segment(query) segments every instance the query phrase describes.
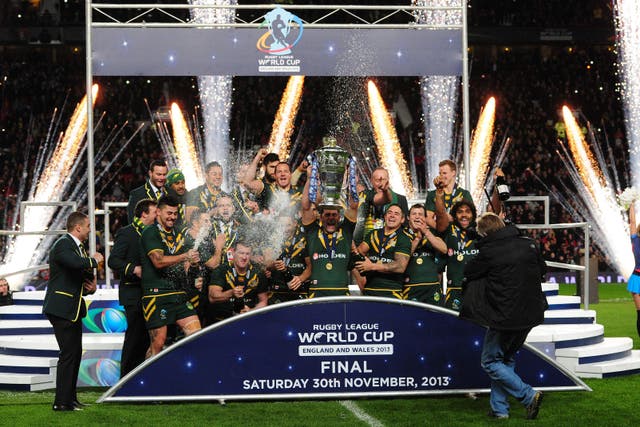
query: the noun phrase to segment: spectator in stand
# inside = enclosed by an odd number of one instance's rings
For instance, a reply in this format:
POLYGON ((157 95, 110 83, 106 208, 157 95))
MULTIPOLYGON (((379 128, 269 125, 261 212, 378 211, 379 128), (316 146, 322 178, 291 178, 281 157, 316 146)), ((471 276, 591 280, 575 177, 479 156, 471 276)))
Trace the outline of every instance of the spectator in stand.
POLYGON ((10 292, 10 288, 8 282, 6 278, 0 278, 0 306, 12 305, 13 303, 12 293, 10 292))

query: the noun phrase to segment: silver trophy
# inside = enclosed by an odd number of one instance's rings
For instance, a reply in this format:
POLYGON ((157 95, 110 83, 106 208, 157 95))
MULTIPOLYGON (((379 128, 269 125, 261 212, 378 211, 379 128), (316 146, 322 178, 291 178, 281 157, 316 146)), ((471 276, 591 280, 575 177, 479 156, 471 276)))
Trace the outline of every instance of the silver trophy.
POLYGON ((340 201, 342 193, 345 176, 345 172, 348 166, 350 155, 347 151, 337 145, 336 137, 328 136, 323 138, 323 147, 316 150, 314 154, 318 163, 318 171, 320 188, 319 195, 319 207, 343 208, 343 204, 340 201))

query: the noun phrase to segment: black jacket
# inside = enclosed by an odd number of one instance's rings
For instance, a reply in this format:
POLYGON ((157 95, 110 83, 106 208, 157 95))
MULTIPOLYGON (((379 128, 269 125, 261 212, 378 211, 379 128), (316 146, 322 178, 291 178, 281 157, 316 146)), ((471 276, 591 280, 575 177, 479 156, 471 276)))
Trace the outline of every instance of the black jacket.
POLYGON ((544 261, 533 239, 521 236, 517 228, 513 226, 508 226, 489 235, 475 243, 480 252, 465 266, 465 278, 463 286, 464 296, 460 316, 497 330, 524 330, 540 324, 544 321, 544 312, 548 307, 541 285, 546 269, 544 261))
POLYGON ((133 222, 135 211, 136 204, 141 200, 145 199, 158 200, 162 196, 167 194, 165 187, 159 189, 161 193, 160 196, 156 195, 148 179, 144 185, 131 190, 128 202, 127 210, 128 220, 129 224, 133 222))
POLYGON ((145 227, 137 219, 135 222, 119 229, 116 235, 114 245, 110 253, 108 261, 108 266, 117 273, 120 280, 119 287, 119 303, 124 306, 127 305, 137 305, 141 300, 142 294, 141 279, 134 274, 135 267, 141 265, 140 254, 140 238, 142 230, 145 227))

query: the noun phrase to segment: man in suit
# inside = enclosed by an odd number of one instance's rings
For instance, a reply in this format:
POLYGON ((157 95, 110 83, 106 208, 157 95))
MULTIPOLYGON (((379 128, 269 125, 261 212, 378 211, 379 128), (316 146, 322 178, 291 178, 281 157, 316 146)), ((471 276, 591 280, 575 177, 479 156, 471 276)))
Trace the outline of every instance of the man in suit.
POLYGON ((150 163, 148 174, 148 179, 145 184, 132 190, 129 199, 127 209, 128 221, 129 223, 133 222, 135 206, 141 199, 148 199, 157 200, 162 196, 167 194, 165 187, 168 171, 168 167, 164 160, 155 160, 150 163))
POLYGON ((88 313, 82 296, 94 293, 96 289, 96 279, 93 271, 104 259, 100 253, 96 253, 89 257, 82 242, 86 241, 90 233, 89 219, 84 213, 72 212, 67 220, 67 233, 59 238, 52 247, 49 254, 50 277, 43 305, 43 313, 47 316, 53 327, 60 351, 57 366, 55 399, 53 405, 53 411, 67 411, 82 410, 83 405, 77 400, 76 386, 82 353, 82 318, 88 313))
POLYGON ((141 235, 144 228, 154 223, 156 218, 156 211, 157 201, 150 199, 143 199, 136 204, 135 211, 135 216, 132 223, 120 229, 116 235, 114 245, 108 260, 108 266, 118 273, 120 279, 119 290, 119 303, 124 307, 127 323, 127 328, 124 339, 122 351, 120 374, 122 378, 145 360, 146 353, 150 343, 142 310, 141 300, 142 294, 141 279, 142 275, 140 250, 139 248, 141 235))

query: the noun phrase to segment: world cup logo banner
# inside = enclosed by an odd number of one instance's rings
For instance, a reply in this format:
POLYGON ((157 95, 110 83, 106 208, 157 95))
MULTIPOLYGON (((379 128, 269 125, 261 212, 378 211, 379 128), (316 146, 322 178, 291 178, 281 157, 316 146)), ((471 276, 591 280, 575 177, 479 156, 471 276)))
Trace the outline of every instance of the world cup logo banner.
POLYGON ((271 11, 264 16, 265 20, 262 24, 268 26, 268 32, 263 35, 257 42, 257 49, 270 55, 287 55, 291 54, 291 48, 297 44, 301 38, 303 33, 303 24, 300 18, 281 8, 278 8, 271 11))
POLYGON ((265 15, 261 27, 267 26, 268 30, 257 41, 256 46, 259 51, 266 54, 265 57, 258 60, 258 72, 300 72, 300 59, 297 59, 292 56, 292 49, 301 39, 303 32, 303 23, 301 19, 295 15, 281 8, 276 8, 265 15))

